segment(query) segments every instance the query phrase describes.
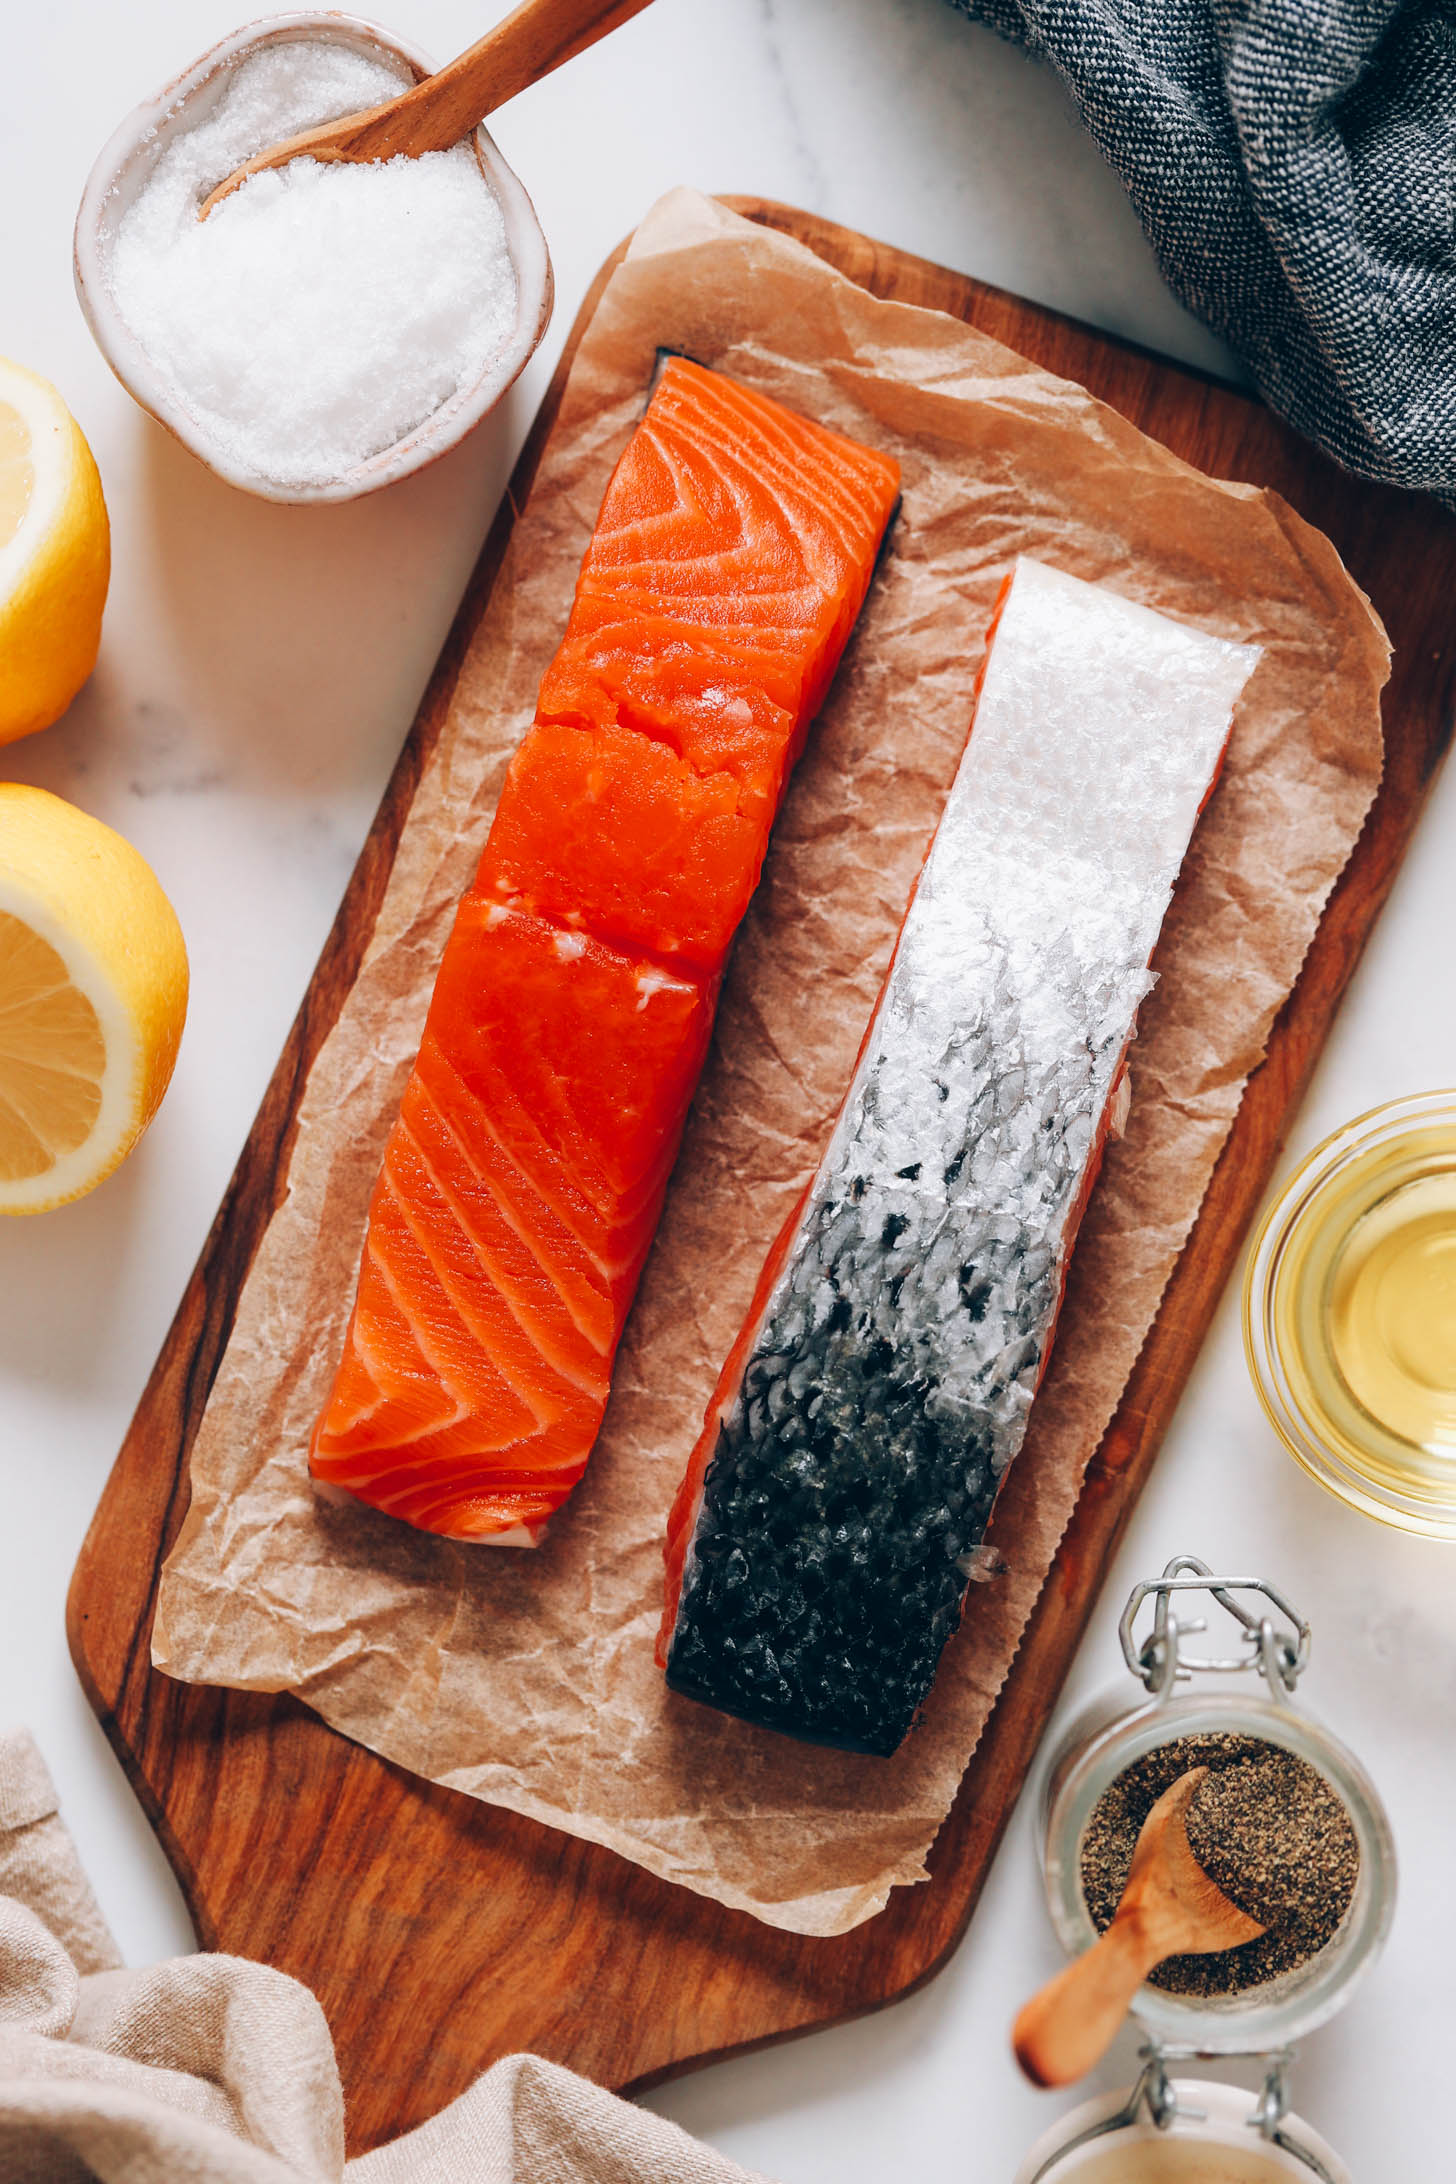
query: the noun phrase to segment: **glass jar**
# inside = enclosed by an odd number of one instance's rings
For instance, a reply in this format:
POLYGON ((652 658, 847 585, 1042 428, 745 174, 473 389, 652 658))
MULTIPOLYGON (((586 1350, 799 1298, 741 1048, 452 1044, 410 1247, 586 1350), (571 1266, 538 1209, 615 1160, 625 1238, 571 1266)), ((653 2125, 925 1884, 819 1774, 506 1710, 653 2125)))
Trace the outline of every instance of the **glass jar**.
POLYGON ((1080 1954, 1098 1937, 1081 1892, 1081 1858, 1087 1824, 1102 1794, 1127 1767, 1158 1746, 1187 1735, 1219 1731, 1259 1738, 1295 1753, 1327 1778, 1349 1811, 1359 1846, 1359 1869, 1351 1902, 1333 1938, 1310 1958, 1275 1979, 1224 1997, 1187 1996, 1143 1984, 1130 2007, 1160 2053, 1273 2055, 1333 2015, 1377 1954, 1390 1925, 1395 1899, 1395 1859, 1389 1824, 1373 1785, 1353 1755, 1313 1718, 1293 1707, 1292 1694, 1309 1656, 1309 1626, 1273 1588, 1257 1580, 1218 1577, 1192 1557, 1171 1562, 1161 1578, 1135 1587, 1119 1624, 1124 1656, 1149 1696, 1129 1706, 1124 1689, 1095 1703, 1074 1719, 1047 1764, 1042 1786, 1042 1867, 1051 1920, 1070 1954, 1080 1954), (1206 1616, 1180 1622, 1172 1604, 1200 1591, 1239 1629, 1239 1652, 1212 1658, 1191 1652, 1186 1640, 1208 1628, 1206 1616), (1155 1605, 1151 1632, 1139 1645, 1135 1625, 1148 1600, 1155 1605), (1217 1689, 1199 1687, 1203 1676, 1220 1679, 1217 1689))
POLYGON ((1263 2089, 1251 2111, 1247 2091, 1225 2083, 1169 2077, 1165 2052, 1148 2050, 1144 2073, 1130 2094, 1115 2094, 1087 2103, 1061 2119, 1036 2143, 1017 2172, 1013 2184, 1206 2184, 1213 2177, 1221 2184, 1352 2184, 1349 2171, 1323 2139, 1286 2107, 1284 2085, 1285 2057, 1275 2058, 1267 2069, 1263 2089))
POLYGON ((1444 1090, 1398 1100, 1359 1116, 1315 1148, 1291 1177, 1265 1217, 1247 1259, 1243 1299, 1244 1350, 1257 1396, 1281 1441, 1308 1475, 1349 1505, 1385 1523, 1430 1537, 1456 1540, 1456 1337, 1449 1303, 1456 1274, 1456 1093, 1444 1090))

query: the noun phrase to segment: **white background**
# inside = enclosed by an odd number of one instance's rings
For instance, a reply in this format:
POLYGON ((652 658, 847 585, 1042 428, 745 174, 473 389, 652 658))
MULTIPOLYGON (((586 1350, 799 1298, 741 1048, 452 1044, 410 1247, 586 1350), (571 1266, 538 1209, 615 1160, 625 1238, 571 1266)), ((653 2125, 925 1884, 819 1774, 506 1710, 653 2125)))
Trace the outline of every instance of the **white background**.
MULTIPOLYGON (((236 0, 55 0, 11 13, 0 103, 0 349, 56 380, 92 440, 112 510, 115 566, 101 665, 63 723, 3 755, 0 770, 67 795, 122 829, 153 862, 179 910, 192 955, 192 1012, 173 1089, 147 1141, 117 1176, 86 1202, 0 1231, 0 1718, 29 1724, 41 1738, 105 1910, 133 1961, 192 1945, 178 1891, 75 1683, 62 1634, 65 1586, 90 1513, 217 1205, 518 446, 591 273, 654 198, 676 182, 782 197, 1215 370, 1233 365, 1167 295, 1118 184, 1083 136, 1054 77, 934 0, 665 0, 500 116, 496 137, 534 196, 556 260, 558 313, 541 353, 509 400, 469 444, 429 473, 351 509, 275 510, 220 486, 135 409, 94 353, 70 289, 70 225, 90 161, 123 114, 239 21, 236 0)), ((1125 1590, 1177 1550, 1270 1574, 1296 1596, 1316 1624, 1307 1698, 1368 1763, 1390 1804, 1403 1863, 1404 1906, 1386 1955, 1339 2022, 1310 2039, 1296 2075, 1297 2100, 1368 2184, 1451 2173, 1440 2101, 1453 2041, 1456 1556, 1374 1526, 1327 1500, 1276 1449, 1245 1382, 1232 1295, 1224 1303, 1069 1684, 1071 1701, 1120 1672, 1113 1630, 1125 1590)), ((655 2093, 652 2104, 747 2163, 794 2184, 865 2184, 873 2177, 1004 2180, 1060 2103, 1019 2083, 1005 2049, 1012 2006, 1059 1961, 1038 1894, 1026 1799, 964 1945, 924 1993, 860 2023, 712 2069, 655 2093)), ((1386 1097, 1456 1080, 1451 938, 1456 926, 1456 774, 1437 790, 1292 1137, 1291 1158, 1352 1113, 1386 1097)), ((457 0, 394 0, 389 25, 443 59, 479 36, 488 15, 457 0)), ((1125 2039, 1102 2081, 1130 2075, 1125 2039)))

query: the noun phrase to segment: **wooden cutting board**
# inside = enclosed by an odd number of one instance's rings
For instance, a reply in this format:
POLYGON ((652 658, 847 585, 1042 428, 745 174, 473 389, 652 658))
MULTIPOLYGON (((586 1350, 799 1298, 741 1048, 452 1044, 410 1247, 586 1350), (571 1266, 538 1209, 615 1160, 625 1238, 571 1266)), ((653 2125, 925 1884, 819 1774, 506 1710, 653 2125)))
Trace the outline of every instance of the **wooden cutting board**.
POLYGON ((730 2050, 830 2024, 889 2002, 932 1975, 961 1937, 1058 1690, 1355 963, 1391 883, 1450 733, 1456 653, 1445 633, 1456 588, 1456 519, 1421 499, 1353 482, 1246 396, 975 281, 783 206, 733 198, 734 209, 797 237, 873 293, 948 311, 1095 393, 1207 473, 1272 486, 1331 537, 1384 618, 1396 649, 1385 714, 1389 762, 1381 794, 1255 1077, 1144 1352, 1099 1454, 1012 1673, 932 1855, 930 1884, 896 1891, 885 1912, 846 1936, 817 1940, 779 1932, 671 1886, 604 1850, 412 1777, 337 1735, 297 1701, 177 1684, 150 1669, 150 1637, 158 1572, 186 1508, 188 1456, 255 1249, 284 1187, 294 1115, 309 1067, 349 990, 369 938, 404 819, 558 411, 566 371, 615 258, 590 293, 531 433, 234 1176, 96 1513, 70 1589, 69 1638, 80 1677, 179 1875, 203 1944, 259 1957, 305 1979, 322 1999, 337 2042, 355 2151, 374 2145, 437 2110, 498 2056, 528 2047, 616 2088, 639 2087, 730 2050))

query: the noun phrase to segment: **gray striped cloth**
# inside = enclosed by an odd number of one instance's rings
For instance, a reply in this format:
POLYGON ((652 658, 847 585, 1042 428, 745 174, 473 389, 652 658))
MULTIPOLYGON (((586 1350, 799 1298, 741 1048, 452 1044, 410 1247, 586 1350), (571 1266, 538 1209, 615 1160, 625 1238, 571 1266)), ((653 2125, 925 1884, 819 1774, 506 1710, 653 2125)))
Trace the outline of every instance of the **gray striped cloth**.
POLYGON ((1181 300, 1242 355, 1267 402, 1355 474, 1429 492, 1456 508, 1456 0, 952 0, 952 4, 1051 62, 1063 78, 1090 133, 1122 179, 1170 286, 1181 300))

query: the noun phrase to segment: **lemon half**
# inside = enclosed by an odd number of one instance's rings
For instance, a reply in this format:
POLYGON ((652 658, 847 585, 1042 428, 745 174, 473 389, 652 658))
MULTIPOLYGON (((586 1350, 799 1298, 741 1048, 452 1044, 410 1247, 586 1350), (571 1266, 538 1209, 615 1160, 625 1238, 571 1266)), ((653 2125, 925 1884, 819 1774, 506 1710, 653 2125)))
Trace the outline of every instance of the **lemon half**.
POLYGON ((55 388, 36 375, 0 357, 0 744, 52 724, 65 710, 96 664, 110 568, 109 526, 99 475, 85 438, 55 388))
POLYGON ((139 852, 114 830, 43 789, 0 783, 0 1214, 38 1213, 81 1196, 112 1172, 152 1120, 172 1074, 186 1013, 189 969, 181 929, 160 883, 139 852))

